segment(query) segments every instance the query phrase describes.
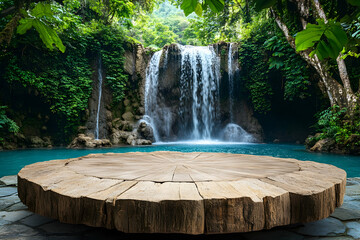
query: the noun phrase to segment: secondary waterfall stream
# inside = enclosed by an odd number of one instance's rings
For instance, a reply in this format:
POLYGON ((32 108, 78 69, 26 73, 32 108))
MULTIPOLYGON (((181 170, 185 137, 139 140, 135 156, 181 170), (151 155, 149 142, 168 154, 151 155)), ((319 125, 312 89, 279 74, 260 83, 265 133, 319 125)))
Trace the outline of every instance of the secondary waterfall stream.
POLYGON ((98 64, 98 87, 99 91, 98 96, 98 103, 97 107, 96 122, 95 131, 94 135, 95 139, 99 139, 99 125, 100 109, 101 105, 102 91, 103 75, 102 77, 102 66, 101 57, 99 57, 98 64))
POLYGON ((231 125, 224 127, 220 118, 220 83, 221 79, 220 66, 220 56, 215 50, 213 46, 203 46, 199 47, 175 45, 176 50, 171 51, 167 48, 154 53, 146 71, 145 98, 145 115, 142 120, 151 126, 153 130, 155 141, 182 140, 211 140, 220 139, 230 141, 239 141, 246 142, 251 141, 251 135, 238 125, 234 123, 233 114, 234 102, 234 84, 233 67, 238 63, 232 63, 232 43, 229 48, 228 64, 229 76, 229 101, 230 121, 231 125), (175 81, 176 88, 172 87, 165 88, 167 83, 175 81), (172 93, 179 98, 172 102, 170 95, 172 93), (177 79, 169 79, 169 70, 171 73, 171 77, 177 79), (174 62, 170 64, 169 59, 174 62), (165 71, 168 74, 164 77, 165 71))
MULTIPOLYGON (((234 120, 233 112, 234 98, 234 78, 233 63, 232 58, 233 60, 232 53, 232 49, 233 43, 231 43, 229 44, 228 57, 228 71, 229 89, 229 106, 230 122, 232 123, 234 120)), ((237 68, 237 66, 235 70, 236 72, 237 68)))

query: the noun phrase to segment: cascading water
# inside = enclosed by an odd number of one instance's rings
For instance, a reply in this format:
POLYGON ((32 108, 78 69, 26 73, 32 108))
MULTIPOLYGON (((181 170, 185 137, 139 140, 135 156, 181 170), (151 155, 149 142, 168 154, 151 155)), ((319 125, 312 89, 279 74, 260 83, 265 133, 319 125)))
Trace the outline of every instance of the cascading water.
POLYGON ((103 80, 102 71, 102 66, 101 57, 99 57, 98 64, 98 87, 99 91, 98 96, 98 105, 97 110, 96 121, 95 134, 94 132, 95 139, 99 139, 99 125, 100 109, 101 105, 102 91, 102 84, 103 80))
POLYGON ((143 118, 144 121, 152 127, 155 141, 160 141, 157 129, 157 124, 158 116, 156 111, 158 107, 157 99, 158 87, 159 73, 159 69, 160 59, 163 51, 162 50, 155 53, 152 57, 149 65, 146 71, 145 97, 145 114, 146 114, 143 118))
POLYGON ((204 139, 211 139, 214 134, 213 130, 216 123, 216 108, 218 108, 218 100, 219 76, 218 67, 220 64, 219 60, 214 51, 213 47, 180 46, 181 52, 181 66, 180 89, 181 96, 180 99, 180 118, 184 119, 185 124, 187 119, 192 119, 189 124, 190 129, 188 138, 195 140, 204 139), (191 105, 191 110, 186 107, 191 105), (191 101, 191 104, 187 104, 187 101, 191 101))
POLYGON ((247 134, 245 130, 233 123, 233 77, 233 70, 232 53, 230 52, 228 58, 229 78, 230 90, 229 94, 231 114, 231 126, 227 126, 225 130, 221 130, 220 113, 220 58, 214 50, 213 46, 200 47, 190 46, 173 45, 171 51, 169 48, 156 52, 152 57, 146 72, 145 97, 145 114, 142 120, 152 127, 155 141, 165 141, 169 139, 184 140, 212 140, 220 137, 225 140, 230 141, 249 141, 251 135, 247 134), (173 99, 173 96, 178 96, 179 98, 173 99))
MULTIPOLYGON (((234 96, 234 73, 233 69, 232 52, 232 47, 233 43, 231 43, 229 44, 228 57, 228 71, 229 89, 229 106, 230 122, 232 123, 234 120, 233 114, 234 96)), ((236 72, 237 68, 237 66, 235 70, 236 72)))
POLYGON ((228 56, 228 70, 229 92, 229 107, 230 123, 226 125, 226 126, 223 131, 223 139, 227 141, 238 142, 249 142, 254 141, 254 138, 249 134, 240 126, 234 123, 234 115, 233 111, 234 105, 234 75, 235 73, 238 69, 237 64, 233 64, 233 43, 229 43, 228 56))

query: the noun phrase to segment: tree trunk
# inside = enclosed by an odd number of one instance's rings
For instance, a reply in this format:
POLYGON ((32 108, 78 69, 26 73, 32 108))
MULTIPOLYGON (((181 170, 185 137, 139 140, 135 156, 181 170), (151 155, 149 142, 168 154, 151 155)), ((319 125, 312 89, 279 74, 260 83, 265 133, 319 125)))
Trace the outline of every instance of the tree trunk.
MULTIPOLYGON (((347 107, 351 109, 355 106, 356 102, 356 97, 351 88, 349 77, 347 71, 345 62, 341 55, 341 53, 337 59, 337 63, 342 84, 341 84, 334 79, 328 69, 329 69, 328 65, 326 61, 320 61, 317 56, 309 57, 310 51, 303 51, 299 53, 303 59, 316 70, 320 77, 322 84, 325 86, 326 92, 332 106, 337 105, 341 107, 347 107)), ((275 10, 271 9, 272 14, 275 18, 276 23, 283 32, 288 42, 294 50, 296 48, 295 44, 295 40, 290 34, 288 28, 281 18, 276 14, 275 10)), ((307 24, 306 20, 309 16, 311 4, 306 4, 304 1, 296 0, 297 6, 303 28, 305 28, 307 24)), ((316 14, 326 22, 327 20, 324 12, 317 0, 312 0, 316 10, 316 14)))

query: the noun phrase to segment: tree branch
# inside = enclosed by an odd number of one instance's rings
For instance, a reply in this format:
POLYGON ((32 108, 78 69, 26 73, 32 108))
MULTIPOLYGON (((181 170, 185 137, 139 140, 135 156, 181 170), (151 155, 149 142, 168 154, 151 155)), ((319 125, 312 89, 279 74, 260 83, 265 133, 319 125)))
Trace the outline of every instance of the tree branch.
POLYGON ((15 12, 16 10, 15 6, 12 6, 8 8, 1 11, 0 15, 0 19, 1 18, 5 17, 15 12))

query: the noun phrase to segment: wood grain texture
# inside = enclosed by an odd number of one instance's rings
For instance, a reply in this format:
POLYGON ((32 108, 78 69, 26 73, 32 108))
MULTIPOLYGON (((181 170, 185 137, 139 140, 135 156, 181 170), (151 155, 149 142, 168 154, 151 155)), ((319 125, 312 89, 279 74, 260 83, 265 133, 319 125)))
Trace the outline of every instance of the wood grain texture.
POLYGON ((41 215, 58 219, 66 223, 79 223, 97 227, 103 227, 131 233, 168 233, 207 234, 255 231, 284 225, 314 221, 327 217, 342 204, 346 186, 346 172, 331 165, 312 162, 261 156, 222 153, 137 152, 133 153, 119 153, 93 154, 78 158, 36 163, 25 167, 18 173, 18 191, 20 199, 33 211, 41 215))

